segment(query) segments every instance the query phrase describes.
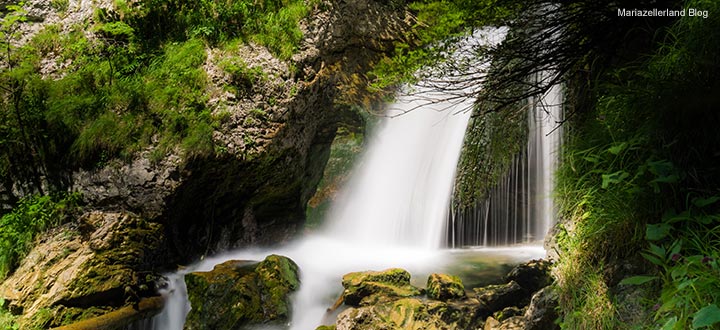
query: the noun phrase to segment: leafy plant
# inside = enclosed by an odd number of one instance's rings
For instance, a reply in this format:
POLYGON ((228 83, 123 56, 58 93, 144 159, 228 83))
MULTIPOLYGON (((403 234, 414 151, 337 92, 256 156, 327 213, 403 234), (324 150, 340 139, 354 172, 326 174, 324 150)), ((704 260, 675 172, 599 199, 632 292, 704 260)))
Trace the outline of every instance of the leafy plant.
POLYGON ((77 192, 69 195, 59 196, 33 196, 22 199, 14 209, 0 218, 0 278, 4 278, 14 270, 30 250, 37 235, 47 230, 70 220, 70 216, 80 201, 80 196, 77 192))

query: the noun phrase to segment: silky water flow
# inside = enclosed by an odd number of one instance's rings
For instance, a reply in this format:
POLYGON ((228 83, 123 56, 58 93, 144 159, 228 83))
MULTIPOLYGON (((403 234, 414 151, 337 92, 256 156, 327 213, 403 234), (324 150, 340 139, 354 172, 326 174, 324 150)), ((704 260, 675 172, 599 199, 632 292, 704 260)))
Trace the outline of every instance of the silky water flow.
MULTIPOLYGON (((342 292, 341 279, 344 274, 355 271, 376 270, 398 267, 405 269, 422 282, 428 273, 438 271, 451 260, 453 252, 441 247, 445 234, 449 202, 457 164, 473 100, 454 101, 441 91, 416 87, 411 96, 402 96, 393 104, 387 106, 387 117, 382 119, 354 171, 349 183, 343 188, 327 218, 325 228, 315 233, 305 235, 289 245, 272 249, 245 249, 207 258, 176 273, 168 275, 169 286, 162 292, 166 299, 166 305, 162 312, 149 321, 146 329, 167 330, 181 330, 190 307, 183 276, 190 271, 210 271, 215 265, 228 260, 261 260, 270 254, 284 255, 295 261, 300 267, 301 287, 294 295, 290 329, 297 330, 315 329, 319 324, 333 324, 337 313, 328 315, 327 310, 342 292)), ((544 255, 542 248, 524 248, 510 252, 517 262, 544 255)), ((501 37, 497 31, 483 31, 484 35, 494 37, 494 43, 501 37)), ((484 38, 475 36, 466 42, 489 42, 484 38)))

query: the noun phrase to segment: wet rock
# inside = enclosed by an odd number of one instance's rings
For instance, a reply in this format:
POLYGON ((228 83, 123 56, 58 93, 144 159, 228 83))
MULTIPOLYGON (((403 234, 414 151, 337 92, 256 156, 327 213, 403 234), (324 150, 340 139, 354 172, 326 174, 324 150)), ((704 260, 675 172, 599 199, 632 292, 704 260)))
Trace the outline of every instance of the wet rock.
POLYGON ((559 329, 559 326, 554 322, 559 316, 557 312, 558 302, 558 297, 557 293, 552 286, 547 286, 534 294, 524 316, 526 320, 526 330, 546 330, 559 329))
POLYGON ((515 267, 506 276, 506 281, 515 281, 529 294, 533 293, 546 286, 552 281, 550 271, 551 263, 548 261, 540 259, 541 260, 533 260, 515 267))
POLYGON ((271 255, 261 262, 243 261, 232 260, 218 265, 210 272, 195 272, 186 275, 185 280, 192 309, 188 314, 185 326, 185 330, 216 329, 239 329, 252 324, 263 324, 267 323, 284 324, 290 319, 290 304, 289 295, 299 288, 298 267, 293 261, 285 257, 275 255, 271 255))
POLYGON ((349 273, 343 276, 342 284, 345 289, 343 293, 343 299, 346 305, 353 306, 366 306, 393 299, 404 297, 410 297, 420 295, 422 291, 410 284, 411 275, 405 270, 396 268, 382 271, 370 271, 349 273))
POLYGON ((376 305, 356 308, 351 308, 341 313, 338 317, 337 326, 337 330, 364 330, 419 329, 431 330, 436 329, 454 329, 454 326, 445 322, 440 313, 446 305, 442 303, 434 303, 428 304, 416 298, 403 298, 392 302, 388 302, 376 305))
POLYGON ((502 310, 494 313, 492 317, 501 322, 511 317, 524 315, 524 310, 514 306, 510 306, 510 307, 505 308, 502 310))
POLYGON ((90 212, 80 217, 76 223, 70 223, 53 230, 30 251, 17 270, 0 285, 0 297, 12 302, 8 309, 22 315, 19 321, 24 325, 38 315, 52 310, 54 317, 45 324, 50 327, 98 315, 138 303, 142 299, 155 295, 154 283, 158 276, 150 271, 150 265, 157 262, 163 243, 163 225, 145 220, 132 213, 90 212), (101 313, 93 313, 90 308, 102 309, 101 313))
POLYGON ((465 290, 462 282, 459 277, 445 274, 431 274, 428 279, 427 284, 427 294, 429 298, 444 301, 451 299, 460 299, 465 297, 465 290))
POLYGON ((523 300, 526 300, 525 290, 515 281, 512 281, 506 284, 488 286, 474 289, 480 304, 479 310, 481 310, 481 314, 488 316, 495 312, 510 306, 523 306, 523 300))
POLYGON ((336 330, 336 325, 320 325, 322 326, 318 326, 315 330, 336 330))
POLYGON ((488 317, 485 323, 483 330, 525 330, 525 319, 521 316, 515 316, 502 321, 502 322, 492 317, 488 317))

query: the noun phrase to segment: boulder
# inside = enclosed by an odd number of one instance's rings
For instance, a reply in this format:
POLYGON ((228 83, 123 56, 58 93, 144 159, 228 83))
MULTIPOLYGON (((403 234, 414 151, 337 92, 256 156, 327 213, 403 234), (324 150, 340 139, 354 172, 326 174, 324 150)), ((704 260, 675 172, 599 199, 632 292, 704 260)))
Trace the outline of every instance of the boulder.
POLYGON ((451 299, 460 299, 466 296, 463 284, 459 277, 445 274, 432 274, 428 277, 427 286, 427 294, 429 298, 444 301, 451 299))
POLYGON ((538 260, 533 260, 515 267, 507 274, 505 278, 507 282, 514 281, 516 282, 529 294, 533 293, 550 284, 552 280, 550 273, 551 262, 540 259, 538 260))
POLYGON ((290 294, 299 288, 298 267, 292 260, 281 256, 271 255, 261 262, 231 260, 216 266, 212 271, 188 273, 185 278, 191 309, 186 319, 185 330, 213 329, 239 329, 248 325, 269 323, 284 324, 290 319, 290 294))
POLYGON ((524 316, 526 320, 526 330, 546 330, 559 329, 559 326, 554 322, 559 316, 557 312, 558 302, 558 297, 557 293, 552 286, 547 286, 534 294, 524 316))
POLYGON ((480 288, 475 288, 474 290, 480 303, 478 308, 481 315, 488 316, 495 312, 511 306, 524 306, 523 301, 527 299, 524 289, 515 281, 512 281, 506 284, 496 285, 492 285, 480 288))
POLYGON ((366 306, 399 298, 416 296, 421 294, 420 290, 410 284, 410 275, 406 270, 395 268, 382 271, 375 271, 355 272, 344 275, 342 280, 342 284, 344 288, 343 295, 343 300, 346 305, 358 307, 359 306, 366 306))

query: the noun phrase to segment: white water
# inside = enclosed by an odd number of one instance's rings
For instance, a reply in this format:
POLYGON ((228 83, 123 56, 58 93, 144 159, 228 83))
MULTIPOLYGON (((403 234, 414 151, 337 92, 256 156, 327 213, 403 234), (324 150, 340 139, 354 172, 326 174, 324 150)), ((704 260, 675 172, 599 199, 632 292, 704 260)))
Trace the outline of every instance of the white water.
MULTIPOLYGON (((406 268, 412 275, 416 285, 423 286, 427 273, 441 271, 457 257, 452 251, 437 249, 444 236, 444 223, 447 216, 450 195, 469 112, 458 110, 470 108, 472 99, 457 103, 445 101, 446 95, 422 90, 423 100, 401 98, 394 104, 388 107, 388 111, 411 111, 399 117, 384 119, 368 147, 351 181, 341 194, 340 200, 331 212, 326 230, 309 235, 290 245, 270 250, 246 249, 208 258, 177 273, 170 275, 170 287, 165 293, 169 299, 162 313, 153 319, 153 329, 181 330, 189 307, 182 278, 186 272, 211 270, 214 265, 231 259, 248 260, 261 260, 271 253, 288 256, 298 264, 301 270, 301 288, 293 298, 293 316, 290 329, 297 330, 315 329, 319 324, 332 324, 336 315, 326 315, 326 310, 342 292, 340 282, 343 275, 352 271, 380 270, 392 267, 406 268)), ((488 255, 509 254, 508 262, 517 262, 544 255, 541 248, 522 248, 499 251, 485 251, 488 255)))
POLYGON ((554 223, 557 213, 552 196, 554 188, 553 173, 557 170, 562 134, 561 123, 563 119, 562 98, 562 88, 554 85, 546 94, 529 100, 531 105, 528 111, 528 141, 525 149, 513 159, 506 175, 501 178, 494 188, 489 191, 486 199, 477 201, 475 205, 461 211, 454 210, 451 214, 448 225, 450 232, 448 236, 449 245, 454 247, 469 246, 498 246, 542 241, 554 223))

